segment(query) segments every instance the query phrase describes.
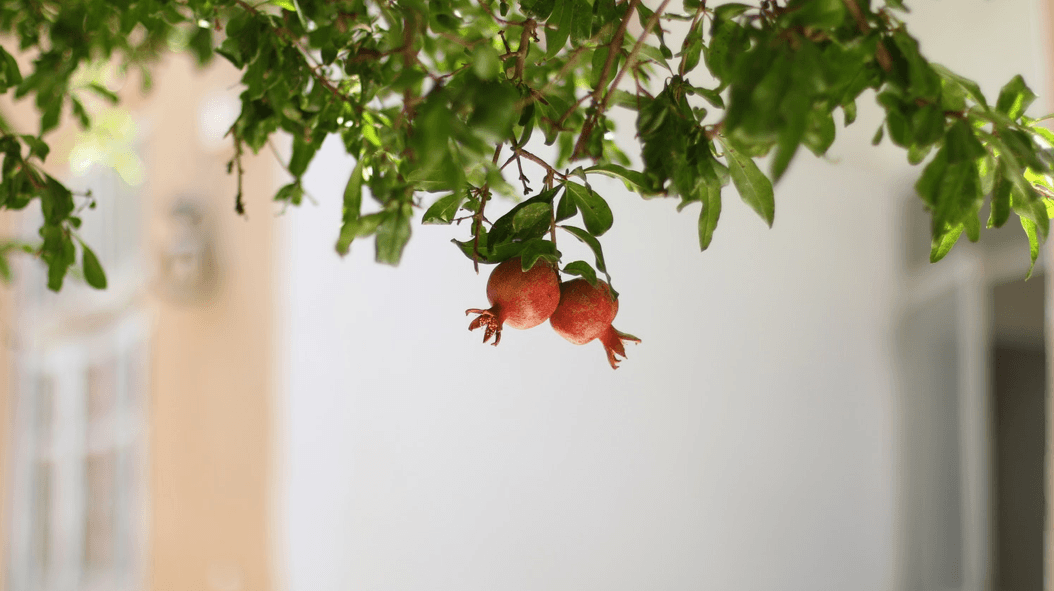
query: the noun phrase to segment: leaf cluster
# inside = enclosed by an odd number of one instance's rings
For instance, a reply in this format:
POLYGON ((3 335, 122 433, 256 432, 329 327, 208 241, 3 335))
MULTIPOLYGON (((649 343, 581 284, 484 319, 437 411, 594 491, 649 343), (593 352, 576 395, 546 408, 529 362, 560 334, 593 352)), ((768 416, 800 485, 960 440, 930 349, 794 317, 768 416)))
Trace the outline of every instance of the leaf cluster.
MULTIPOLYGON (((817 156, 828 152, 839 125, 853 124, 861 95, 872 91, 886 116, 874 142, 888 136, 914 164, 926 163, 915 188, 932 215, 932 261, 944 257, 962 233, 977 241, 983 205, 991 204, 987 226, 1001 226, 1015 213, 1029 239, 1033 263, 1050 226, 1054 135, 1025 112, 1035 96, 1020 77, 1013 78, 991 105, 974 82, 926 59, 899 16, 906 8, 895 0, 766 0, 709 7, 704 0, 662 1, 653 9, 639 0, 85 0, 62 1, 1 0, 0 29, 19 41, 19 50, 40 49, 30 72, 21 72, 13 56, 0 48, 0 87, 34 99, 42 115, 37 135, 3 134, 0 150, 4 157, 0 207, 18 209, 39 201, 45 220, 38 254, 50 265, 49 285, 56 290, 75 259, 76 225, 71 192, 30 163, 47 157, 46 133, 55 128, 66 109, 86 127, 91 119, 81 94, 118 98, 99 83, 76 87, 73 74, 87 63, 117 58, 124 68, 147 68, 164 47, 176 44, 205 64, 217 54, 242 71, 241 111, 229 134, 233 147, 229 171, 240 176, 234 209, 244 214, 240 183, 242 150, 260 151, 279 133, 293 138, 288 181, 273 198, 284 205, 299 205, 304 198, 303 177, 325 139, 336 136, 356 163, 343 189, 342 223, 334 248, 343 256, 357 239, 373 238, 377 261, 397 265, 417 220, 430 224, 465 224, 468 234, 453 242, 477 267, 520 255, 527 267, 542 259, 558 264, 557 229, 586 244, 594 260, 567 262, 562 271, 592 280, 608 270, 599 240, 615 222, 611 206, 588 182, 590 175, 613 176, 642 198, 679 197, 679 210, 699 202, 698 237, 701 250, 710 245, 719 222, 724 191, 729 185, 770 226, 776 218, 774 182, 779 180, 803 147, 817 156), (614 138, 616 108, 633 113, 640 158, 637 168, 614 138), (527 197, 492 222, 486 206, 495 196, 527 197), (767 157, 767 174, 757 163, 767 157)), ((105 282, 90 250, 83 246, 82 266, 93 285, 105 282)))

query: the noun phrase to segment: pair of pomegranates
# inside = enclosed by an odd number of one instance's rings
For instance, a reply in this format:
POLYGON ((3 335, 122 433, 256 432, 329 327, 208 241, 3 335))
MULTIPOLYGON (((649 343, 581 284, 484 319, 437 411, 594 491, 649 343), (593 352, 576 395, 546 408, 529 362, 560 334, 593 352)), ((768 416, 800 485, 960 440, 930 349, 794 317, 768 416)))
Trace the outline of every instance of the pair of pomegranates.
POLYGON ((618 303, 606 282, 599 280, 595 286, 583 278, 561 283, 554 267, 542 259, 527 271, 522 271, 521 259, 517 257, 500 263, 489 276, 487 287, 487 294, 491 309, 468 309, 465 314, 480 314, 469 324, 469 330, 485 327, 484 343, 494 336, 494 346, 499 344, 503 325, 519 329, 533 328, 548 320, 557 333, 574 344, 581 345, 598 338, 604 347, 611 367, 616 370, 620 361, 616 356, 626 357, 623 341, 640 342, 638 338, 615 329, 611 324, 618 312, 618 303))

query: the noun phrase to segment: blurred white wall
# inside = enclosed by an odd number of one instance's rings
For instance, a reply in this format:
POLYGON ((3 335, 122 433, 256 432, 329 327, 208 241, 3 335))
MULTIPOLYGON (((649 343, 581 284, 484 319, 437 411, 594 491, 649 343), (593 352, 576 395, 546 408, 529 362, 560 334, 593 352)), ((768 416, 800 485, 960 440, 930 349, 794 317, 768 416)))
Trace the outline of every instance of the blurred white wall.
MULTIPOLYGON (((890 340, 896 312, 899 205, 917 175, 900 150, 869 145, 880 118, 870 97, 863 98, 859 122, 840 136, 827 162, 803 151, 777 189, 777 219, 771 231, 729 190, 711 250, 698 253, 694 207, 677 215, 674 201, 643 202, 614 183, 594 182, 615 209, 616 223, 602 241, 622 307, 614 326, 643 338, 617 372, 609 369, 599 343, 575 348, 544 326, 528 331, 507 330, 499 347, 484 346, 462 311, 485 305, 486 270, 480 276, 448 240, 468 236, 468 227, 416 227, 402 265, 395 269, 373 264, 372 242, 357 243, 344 261, 332 251, 340 220, 340 193, 353 164, 335 141, 326 145, 308 174, 307 190, 321 202, 284 215, 279 284, 285 290, 279 357, 284 396, 277 402, 279 485, 275 516, 284 582, 289 591, 594 589, 883 590, 894 586, 896 464, 893 357, 890 340)), ((914 1, 909 22, 928 56, 978 80, 991 97, 1011 75, 1021 71, 1039 94, 1047 94, 1044 11, 1025 0, 914 1)), ((559 243, 568 261, 589 256, 566 234, 559 243)))

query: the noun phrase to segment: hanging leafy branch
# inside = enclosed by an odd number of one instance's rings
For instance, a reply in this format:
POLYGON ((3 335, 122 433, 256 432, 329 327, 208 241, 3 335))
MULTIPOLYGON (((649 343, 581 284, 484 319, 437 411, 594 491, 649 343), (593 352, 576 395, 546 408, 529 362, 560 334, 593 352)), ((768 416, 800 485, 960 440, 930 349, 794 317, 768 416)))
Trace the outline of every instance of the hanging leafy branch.
POLYGON ((592 175, 615 177, 641 197, 679 197, 681 208, 699 202, 699 245, 704 250, 713 242, 727 185, 770 226, 776 217, 772 182, 780 179, 802 147, 823 156, 835 140, 837 110, 844 125, 853 124, 861 95, 872 90, 886 116, 873 141, 884 138, 905 149, 910 163, 925 164, 915 189, 932 215, 932 261, 943 258, 962 235, 978 240, 984 203, 991 203, 987 227, 1000 227, 1016 214, 1028 238, 1033 264, 1054 212, 1053 133, 1025 114, 1035 95, 1018 75, 990 103, 974 82, 926 59, 898 15, 907 10, 899 0, 793 0, 709 6, 703 1, 581 0, 0 0, 0 28, 12 42, 0 49, 0 90, 34 99, 41 115, 37 135, 2 134, 0 208, 21 209, 38 202, 44 214, 40 245, 30 249, 49 265, 49 288, 59 289, 80 244, 85 275, 94 286, 106 283, 95 257, 79 239, 71 192, 38 168, 49 152, 45 138, 67 110, 86 128, 92 121, 79 93, 90 92, 116 100, 106 87, 73 88, 70 78, 87 63, 115 59, 124 68, 148 69, 166 47, 176 43, 204 64, 218 54, 242 71, 241 111, 229 134, 235 149, 228 169, 240 178, 233 208, 244 214, 240 180, 243 149, 259 152, 278 133, 291 135, 290 182, 278 190, 274 200, 297 206, 303 199, 303 176, 326 137, 338 136, 356 164, 343 190, 343 215, 335 250, 345 255, 356 239, 373 237, 378 262, 398 264, 417 217, 425 224, 456 224, 454 244, 478 267, 520 256, 526 269, 540 259, 560 264, 557 228, 587 245, 595 260, 567 262, 562 271, 594 281, 607 270, 600 239, 615 221, 611 206, 588 182, 592 175), (613 109, 634 111, 641 166, 637 170, 615 140, 613 109), (528 197, 493 222, 486 217, 488 201, 496 195, 528 197), (38 52, 29 71, 22 73, 11 52, 38 52), (675 40, 671 23, 684 23, 684 39, 675 40), (768 175, 756 163, 767 155, 768 175))

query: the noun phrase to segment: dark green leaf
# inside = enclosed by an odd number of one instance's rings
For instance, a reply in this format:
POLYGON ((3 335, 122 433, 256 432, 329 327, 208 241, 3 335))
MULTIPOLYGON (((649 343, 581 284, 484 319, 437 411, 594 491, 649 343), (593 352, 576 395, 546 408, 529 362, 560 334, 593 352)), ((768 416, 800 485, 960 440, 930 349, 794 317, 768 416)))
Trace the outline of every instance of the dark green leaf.
POLYGON ((549 263, 554 264, 559 260, 559 253, 553 243, 549 241, 538 239, 527 241, 517 255, 521 257, 521 269, 528 272, 541 258, 549 263))
MULTIPOLYGON (((582 229, 573 226, 561 225, 559 227, 570 233, 589 247, 593 252, 595 256, 595 268, 607 275, 606 267, 601 246, 598 240, 588 232, 582 229)), ((611 278, 608 276, 609 284, 611 278)))
POLYGON ((518 239, 538 238, 549 230, 553 213, 552 205, 550 203, 536 202, 519 209, 515 213, 512 219, 513 232, 518 239))
POLYGON ((583 221, 588 231, 595 236, 603 235, 612 226, 613 220, 612 212, 606 201, 591 189, 573 182, 567 182, 565 186, 566 194, 571 197, 582 215, 583 221))
POLYGON ((86 282, 92 287, 96 289, 104 289, 108 286, 106 276, 102 267, 94 252, 85 244, 81 241, 83 271, 86 282))
POLYGON ((560 198, 556 211, 556 221, 563 221, 572 217, 578 213, 578 209, 573 198, 568 195, 565 190, 564 195, 560 198))
POLYGON ((597 278, 595 270, 586 261, 575 261, 568 264, 561 270, 566 274, 579 276, 585 279, 593 286, 597 286, 597 278))
POLYGON ((1000 163, 995 177, 991 200, 991 204, 990 215, 986 226, 990 228, 994 227, 997 228, 1002 227, 1009 218, 1011 209, 1010 200, 1012 184, 1006 179, 1005 174, 1004 166, 1000 163))

